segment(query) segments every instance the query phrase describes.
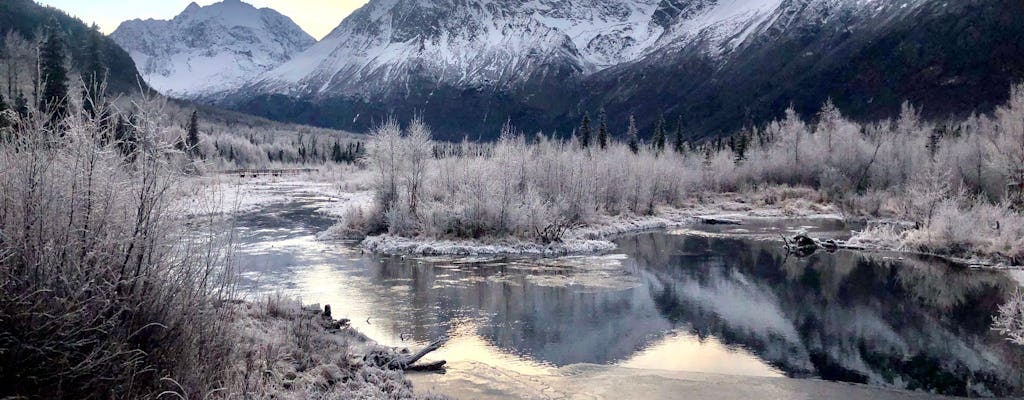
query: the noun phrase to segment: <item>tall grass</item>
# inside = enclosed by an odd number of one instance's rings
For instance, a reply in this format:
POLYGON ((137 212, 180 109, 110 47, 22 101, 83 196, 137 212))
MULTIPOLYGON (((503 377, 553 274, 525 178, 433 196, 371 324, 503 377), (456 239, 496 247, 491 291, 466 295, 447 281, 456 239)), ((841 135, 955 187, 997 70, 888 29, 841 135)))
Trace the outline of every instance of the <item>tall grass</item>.
POLYGON ((145 99, 136 102, 128 136, 113 123, 120 110, 99 105, 97 113, 86 112, 79 103, 71 105, 78 110, 60 124, 47 125, 48 117, 37 112, 20 118, 2 134, 0 157, 0 397, 73 398, 154 398, 165 390, 195 399, 216 391, 223 382, 232 345, 221 305, 233 295, 228 247, 230 239, 215 228, 189 232, 182 220, 167 211, 180 176, 181 154, 173 149, 176 137, 168 132, 159 100, 145 99))

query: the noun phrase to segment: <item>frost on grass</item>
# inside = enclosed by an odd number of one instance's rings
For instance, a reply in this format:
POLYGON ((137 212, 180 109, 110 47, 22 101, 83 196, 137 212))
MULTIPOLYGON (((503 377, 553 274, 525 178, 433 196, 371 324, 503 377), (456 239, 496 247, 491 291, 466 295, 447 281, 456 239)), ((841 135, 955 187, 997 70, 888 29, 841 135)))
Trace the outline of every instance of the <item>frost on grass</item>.
POLYGON ((319 306, 304 309, 299 302, 276 296, 270 296, 261 301, 241 303, 234 308, 233 330, 238 336, 231 359, 235 372, 231 378, 230 392, 245 398, 266 399, 443 399, 431 394, 417 395, 401 371, 385 369, 363 361, 363 356, 379 346, 351 328, 326 329, 319 306))

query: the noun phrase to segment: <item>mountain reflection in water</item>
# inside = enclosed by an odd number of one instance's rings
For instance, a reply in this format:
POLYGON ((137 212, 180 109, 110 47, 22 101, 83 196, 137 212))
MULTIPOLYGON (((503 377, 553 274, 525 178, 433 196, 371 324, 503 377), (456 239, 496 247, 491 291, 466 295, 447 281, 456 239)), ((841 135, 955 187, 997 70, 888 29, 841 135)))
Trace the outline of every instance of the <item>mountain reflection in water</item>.
POLYGON ((928 261, 911 257, 897 260, 848 252, 815 255, 805 259, 787 258, 775 243, 733 239, 648 234, 621 240, 620 246, 649 277, 644 281, 660 313, 675 326, 682 326, 698 337, 711 337, 746 349, 792 377, 811 377, 911 389, 953 395, 1008 395, 1020 392, 1022 348, 1011 346, 990 329, 992 315, 1016 283, 1003 273, 967 270, 934 260, 928 261))
POLYGON ((750 238, 654 233, 630 236, 619 240, 619 255, 548 260, 403 258, 362 255, 343 245, 317 242, 312 236, 331 223, 298 205, 290 203, 243 217, 239 261, 245 269, 243 285, 251 294, 279 292, 300 296, 306 301, 332 304, 336 315, 352 318, 355 328, 386 344, 415 347, 445 334, 453 338, 435 358, 480 362, 528 374, 550 373, 555 368, 579 363, 612 364, 628 367, 757 376, 811 377, 956 395, 1006 396, 1020 393, 1023 349, 1010 345, 989 328, 993 313, 1017 284, 1004 273, 965 270, 936 261, 911 258, 897 260, 848 252, 814 255, 806 259, 787 258, 778 243, 750 238))

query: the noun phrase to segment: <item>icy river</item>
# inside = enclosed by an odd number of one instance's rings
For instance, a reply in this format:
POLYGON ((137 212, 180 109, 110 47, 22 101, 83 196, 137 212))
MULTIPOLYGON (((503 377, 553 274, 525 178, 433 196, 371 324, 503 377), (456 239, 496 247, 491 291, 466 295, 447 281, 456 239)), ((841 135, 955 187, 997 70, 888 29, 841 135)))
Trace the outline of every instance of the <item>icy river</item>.
POLYGON ((362 253, 352 243, 318 242, 315 235, 332 225, 332 219, 316 211, 327 199, 300 191, 234 218, 238 231, 238 263, 243 272, 242 289, 251 298, 277 293, 301 297, 305 303, 331 304, 336 317, 350 318, 354 327, 382 344, 415 348, 442 336, 450 336, 449 344, 428 358, 449 361, 447 374, 410 374, 417 388, 468 398, 914 398, 924 395, 1005 396, 1021 395, 1024 349, 1009 344, 989 328, 994 311, 1023 279, 1021 273, 969 270, 936 261, 890 254, 824 253, 801 259, 786 256, 776 238, 780 232, 806 228, 822 236, 840 236, 849 229, 837 221, 751 222, 738 228, 707 228, 628 235, 617 240, 618 249, 609 255, 552 259, 382 257, 362 253))

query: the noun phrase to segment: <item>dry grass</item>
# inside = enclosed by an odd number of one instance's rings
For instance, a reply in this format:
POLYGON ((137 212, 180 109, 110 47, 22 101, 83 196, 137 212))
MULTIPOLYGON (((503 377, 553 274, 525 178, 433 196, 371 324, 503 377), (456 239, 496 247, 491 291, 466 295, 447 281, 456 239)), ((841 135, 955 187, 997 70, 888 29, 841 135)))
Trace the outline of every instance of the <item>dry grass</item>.
POLYGON ((306 310, 297 301, 275 296, 259 302, 242 303, 233 309, 232 331, 236 332, 239 345, 231 355, 232 375, 228 391, 247 399, 438 399, 442 397, 429 394, 422 396, 415 395, 411 384, 400 371, 389 370, 363 362, 363 355, 377 347, 373 342, 352 329, 328 330, 317 306, 306 310))

